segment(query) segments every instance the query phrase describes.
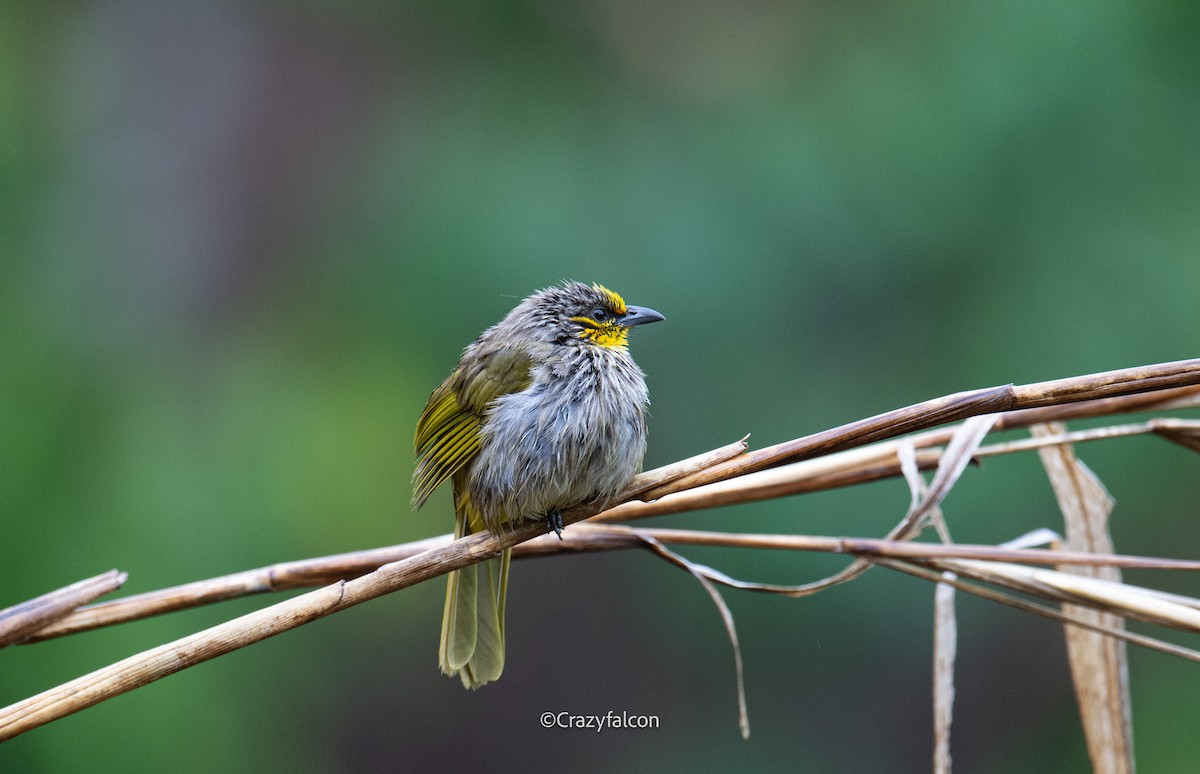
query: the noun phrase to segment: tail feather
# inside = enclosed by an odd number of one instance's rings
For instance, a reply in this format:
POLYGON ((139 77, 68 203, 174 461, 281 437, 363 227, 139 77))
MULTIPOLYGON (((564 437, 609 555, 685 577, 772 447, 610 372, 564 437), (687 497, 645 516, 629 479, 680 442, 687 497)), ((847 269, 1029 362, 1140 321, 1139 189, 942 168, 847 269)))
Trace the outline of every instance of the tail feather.
POLYGON ((473 654, 459 674, 465 687, 473 689, 499 678, 503 670, 505 657, 504 628, 504 609, 510 551, 506 549, 501 556, 483 563, 480 567, 482 578, 479 590, 476 627, 477 637, 473 654))
POLYGON ((444 610, 439 653, 439 665, 442 672, 451 675, 458 673, 470 660, 476 649, 477 637, 477 564, 448 574, 448 583, 444 610))
MULTIPOLYGON (((449 573, 439 652, 439 668, 447 675, 458 675, 465 687, 473 689, 499 678, 504 668, 504 612, 511 550, 506 549, 499 557, 449 573)), ((456 497, 456 538, 483 528, 463 493, 456 497)))

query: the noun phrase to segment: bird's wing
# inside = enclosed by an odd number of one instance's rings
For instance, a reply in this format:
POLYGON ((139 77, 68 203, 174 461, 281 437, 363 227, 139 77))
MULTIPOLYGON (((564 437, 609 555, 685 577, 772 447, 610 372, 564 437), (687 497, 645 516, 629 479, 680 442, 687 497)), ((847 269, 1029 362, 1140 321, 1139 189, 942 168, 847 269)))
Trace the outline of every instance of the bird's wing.
POLYGON ((414 486, 412 502, 414 508, 420 508, 433 490, 465 465, 478 452, 481 420, 479 415, 464 409, 451 385, 453 376, 435 390, 419 420, 414 441, 418 462, 413 476, 414 486))
POLYGON ((530 372, 532 361, 527 351, 512 348, 499 348, 478 353, 465 364, 461 363, 458 369, 434 391, 418 422, 414 440, 418 462, 414 475, 413 507, 418 509, 436 488, 464 467, 479 450, 481 424, 488 405, 499 396, 525 389, 531 381, 530 372))

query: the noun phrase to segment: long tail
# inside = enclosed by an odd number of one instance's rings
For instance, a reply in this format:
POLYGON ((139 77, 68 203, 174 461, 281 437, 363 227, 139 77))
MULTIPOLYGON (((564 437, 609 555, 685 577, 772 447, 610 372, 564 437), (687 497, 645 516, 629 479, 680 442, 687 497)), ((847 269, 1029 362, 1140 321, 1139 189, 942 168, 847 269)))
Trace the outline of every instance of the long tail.
MULTIPOLYGON (((510 550, 505 550, 499 557, 449 573, 439 652, 439 667, 446 675, 458 675, 466 688, 474 689, 500 677, 504 664, 504 613, 510 550)), ((482 528, 465 494, 456 486, 455 508, 456 512, 455 538, 458 538, 482 528)))

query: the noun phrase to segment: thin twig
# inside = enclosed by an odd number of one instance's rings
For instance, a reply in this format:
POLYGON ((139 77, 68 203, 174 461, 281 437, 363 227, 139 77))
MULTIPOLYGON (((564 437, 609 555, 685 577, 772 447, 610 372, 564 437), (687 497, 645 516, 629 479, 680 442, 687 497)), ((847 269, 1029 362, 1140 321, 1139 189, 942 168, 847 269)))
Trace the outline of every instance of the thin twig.
POLYGON ((0 611, 0 648, 24 641, 34 632, 66 616, 79 607, 119 588, 127 578, 127 574, 114 569, 104 573, 78 582, 0 611))
MULTIPOLYGON (((390 562, 398 561, 450 542, 450 534, 404 544, 281 563, 85 606, 23 638, 31 643, 253 594, 308 588, 360 576, 390 562)), ((896 440, 806 461, 675 494, 651 503, 629 501, 596 515, 583 530, 599 522, 614 522, 701 509, 819 490, 863 480, 902 475, 902 464, 896 460, 904 445, 896 440)), ((1161 433, 1163 428, 1195 428, 1200 421, 1154 419, 1144 422, 981 446, 972 453, 974 459, 1026 451, 1047 446, 1147 433, 1161 433)), ((572 530, 561 540, 535 540, 517 547, 514 558, 525 558, 540 554, 636 547, 637 542, 615 534, 572 530)), ((938 449, 916 449, 913 463, 920 469, 936 468, 944 453, 938 449)), ((741 441, 694 459, 724 459, 740 449, 741 441)), ((983 557, 986 550, 995 552, 987 558, 1008 559, 1012 553, 995 547, 977 546, 972 556, 983 557)), ((1163 568, 1192 569, 1166 560, 1142 559, 1163 568)), ((913 438, 921 443, 950 440, 940 430, 937 438, 929 434, 913 438)), ((1094 555, 1083 563, 1097 565, 1105 563, 1105 557, 1094 555)), ((663 468, 645 474, 661 480, 663 468)), ((745 545, 745 542, 726 542, 719 545, 745 545)), ((765 547, 788 548, 779 544, 765 547)))
MULTIPOLYGON (((451 542, 452 536, 447 534, 405 544, 282 563, 171 587, 85 607, 37 630, 35 634, 26 638, 26 642, 37 642, 61 636, 253 594, 312 587, 361 576, 386 564, 408 558, 451 542)), ((623 501, 647 489, 742 454, 746 448, 746 438, 733 443, 639 475, 616 500, 623 501)))
MULTIPOLYGON (((398 561, 449 541, 449 534, 411 543, 282 563, 87 606, 38 631, 26 641, 34 642, 246 595, 317 586, 362 575, 392 561, 398 561)), ((798 463, 650 502, 629 501, 605 511, 593 520, 616 521, 682 512, 841 487, 901 475, 897 452, 901 441, 890 441, 798 463)), ((1075 418, 1200 405, 1200 385, 998 414, 996 429, 1012 429, 1066 416, 1075 418)), ((668 482, 744 454, 744 439, 703 454, 642 474, 617 501, 642 495, 668 482)), ((916 464, 921 471, 936 468, 943 452, 925 447, 947 443, 957 430, 957 426, 918 434, 909 439, 917 447, 916 464)), ((1070 434, 1060 439, 1041 439, 983 446, 975 451, 975 458, 1019 451, 1043 444, 1104 438, 1102 429, 1070 434)), ((576 541, 558 545, 547 543, 537 551, 595 550, 594 541, 585 548, 576 541)), ((1162 433, 1184 421, 1159 419, 1137 426, 1162 433)), ((535 546, 523 546, 515 556, 530 555, 535 546)))
POLYGON ((676 491, 739 476, 822 454, 826 454, 980 415, 1115 397, 1200 384, 1200 358, 1016 386, 1008 385, 960 393, 916 404, 794 440, 761 449, 649 491, 646 499, 654 499, 676 491))
MULTIPOLYGON (((351 580, 341 581, 136 655, 0 710, 0 741, 192 666, 360 603, 485 559, 540 535, 545 525, 532 521, 516 525, 499 535, 480 533, 440 544, 351 580)), ((808 457, 861 445, 969 417, 1001 411, 1028 410, 1053 404, 1098 399, 1120 401, 1123 395, 1200 384, 1200 358, 1022 386, 1006 386, 951 395, 748 454, 739 449, 722 463, 668 466, 669 473, 649 486, 649 473, 623 494, 647 499, 808 457)), ((1054 571, 1036 570, 1021 575, 1022 568, 995 572, 993 563, 950 558, 926 559, 931 569, 977 577, 1056 598, 1116 609, 1125 615, 1145 602, 1148 592, 1129 592, 1059 579, 1054 571)), ((893 549, 865 541, 830 538, 836 552, 869 556, 874 552, 914 550, 915 544, 896 543, 893 549)), ((1147 619, 1165 623, 1193 620, 1186 606, 1160 601, 1147 605, 1147 619)), ((609 548, 626 538, 645 544, 644 536, 655 540, 668 537, 662 530, 631 531, 622 539, 616 526, 595 525, 609 534, 594 535, 609 548)), ((692 564, 708 580, 738 587, 795 594, 795 588, 738 582, 708 568, 692 564)), ((884 466, 878 450, 865 450, 855 475, 872 475, 884 466)), ((594 516, 601 508, 590 503, 562 513, 566 525, 594 516)), ((740 536, 736 540, 756 539, 762 543, 792 536, 740 536)), ((1156 401, 1128 401, 1114 405, 1147 407, 1156 401)), ((1176 392, 1170 399, 1178 403, 1195 397, 1176 392)), ((1072 559, 1058 551, 1053 561, 1067 563, 1072 559)), ((926 546, 931 550, 964 549, 960 546, 926 546)), ((931 464, 942 463, 942 454, 933 452, 931 464)), ((826 471, 827 475, 841 474, 841 468, 826 471)), ((1045 557, 1055 552, 1035 552, 1045 557)))
MULTIPOLYGON (((599 515, 596 520, 611 522, 659 516, 826 490, 896 477, 904 475, 900 451, 904 445, 917 446, 914 461, 918 470, 930 470, 940 466, 944 452, 932 446, 950 441, 962 424, 947 429, 831 454, 760 471, 670 494, 651 502, 629 502, 599 515)), ((1155 434, 1184 445, 1182 439, 1200 431, 1200 421, 1153 419, 1143 423, 1101 428, 981 446, 972 453, 972 460, 1063 444, 1142 434, 1155 434)))
POLYGON ((940 573, 922 566, 910 564, 905 561, 881 558, 877 562, 882 566, 936 583, 947 583, 964 592, 1026 612, 1062 623, 1066 623, 1102 633, 1144 647, 1200 663, 1200 652, 1123 629, 1108 629, 1091 622, 1072 617, 1052 608, 1005 594, 977 584, 963 581, 957 577, 949 578, 954 573, 940 573))
MULTIPOLYGON (((499 536, 488 533, 476 533, 409 558, 385 565, 373 572, 350 581, 342 581, 265 608, 130 657, 0 710, 0 742, 39 726, 153 682, 174 673, 372 599, 498 555, 500 551, 540 534, 545 524, 526 522, 499 536)), ((571 523, 591 515, 588 507, 579 507, 563 513, 564 523, 571 523)))
MULTIPOLYGON (((355 605, 483 560, 543 533, 545 525, 535 520, 516 525, 499 536, 485 531, 432 548, 349 581, 341 581, 138 654, 0 710, 0 741, 4 740, 205 661, 233 651, 355 605)), ((667 478, 742 452, 743 441, 667 467, 667 478)), ((595 515, 601 507, 589 503, 563 511, 563 523, 569 525, 595 515)), ((662 469, 645 474, 651 478, 664 476, 662 469)), ((637 480, 626 491, 638 491, 637 480)))

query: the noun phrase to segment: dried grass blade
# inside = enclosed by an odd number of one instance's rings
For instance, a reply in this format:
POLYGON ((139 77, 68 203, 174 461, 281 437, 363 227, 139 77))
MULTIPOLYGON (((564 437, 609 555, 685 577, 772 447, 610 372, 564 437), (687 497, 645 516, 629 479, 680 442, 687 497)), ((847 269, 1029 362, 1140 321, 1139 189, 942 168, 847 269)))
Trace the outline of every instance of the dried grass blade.
MULTIPOLYGON (((912 492, 909 509, 905 516, 886 536, 886 540, 910 540, 919 533, 923 519, 936 509, 965 469, 995 420, 995 415, 969 418, 957 428, 946 449, 942 454, 932 482, 926 490, 918 470, 915 449, 911 443, 901 442, 895 451, 912 492)), ((854 579, 870 568, 871 562, 864 559, 857 559, 841 571, 824 579, 797 587, 790 593, 794 596, 809 595, 854 579)))
MULTIPOLYGON (((1132 772, 1134 767, 1131 709, 1129 687, 1127 648, 1125 642, 1068 624, 1064 629, 1072 675, 1093 768, 1100 772, 1132 772)), ((1052 485, 1064 518, 1066 548, 1070 550, 1098 553, 1114 553, 1108 526, 1113 501, 1099 480, 1076 456, 1070 444, 1039 448, 1039 455, 1052 485)), ((1117 630, 1125 625, 1120 616, 1074 605, 1063 604, 1063 614, 1117 630)), ((1066 572, 1119 584, 1121 576, 1119 568, 1073 565, 1066 572)), ((1062 422, 1031 427, 1033 437, 1060 435, 1067 431, 1062 422)))
MULTIPOLYGON (((957 646, 957 629, 955 609, 955 574, 947 572, 941 575, 947 582, 935 585, 933 647, 933 674, 932 687, 934 726, 933 766, 935 774, 951 774, 950 736, 955 692, 954 676, 957 646)), ((947 468, 939 468, 938 489, 932 494, 920 472, 915 447, 911 442, 902 441, 897 453, 902 471, 910 487, 911 499, 905 526, 915 536, 929 520, 935 525, 943 542, 950 543, 950 535, 938 503, 949 490, 948 484, 957 479, 995 420, 993 416, 981 423, 974 420, 966 420, 978 426, 963 433, 957 433, 950 441, 955 450, 946 452, 955 463, 950 475, 941 475, 947 468)))
POLYGON ((945 572, 942 577, 948 582, 938 584, 935 589, 933 685, 934 735, 934 771, 938 774, 951 774, 950 736, 955 690, 955 666, 957 646, 957 628, 955 610, 955 574, 945 572))
POLYGON ((710 596, 719 611, 734 652, 739 712, 739 729, 744 740, 749 738, 750 730, 744 680, 743 661, 735 624, 732 614, 717 588, 712 583, 713 577, 719 577, 729 581, 733 579, 706 566, 695 563, 672 551, 655 539, 645 536, 640 536, 646 547, 662 558, 679 567, 688 571, 702 586, 710 596))
POLYGON ((1107 581, 1054 570, 1039 569, 1005 562, 962 559, 948 559, 926 563, 931 567, 941 570, 950 570, 964 576, 1042 598, 1100 609, 1127 617, 1184 631, 1200 633, 1200 610, 1165 598, 1161 592, 1122 582, 1107 581))
POLYGON ((1146 648, 1200 663, 1200 652, 1123 629, 1104 629, 1084 621, 1064 616, 1059 610, 1012 596, 993 589, 957 579, 955 573, 939 572, 924 566, 894 559, 880 558, 875 561, 882 566, 935 583, 952 585, 957 589, 973 595, 1062 623, 1069 623, 1103 633, 1146 648))
POLYGON ((1193 451, 1200 452, 1200 421, 1191 421, 1179 419, 1158 418, 1150 421, 1153 431, 1164 438, 1193 451))

